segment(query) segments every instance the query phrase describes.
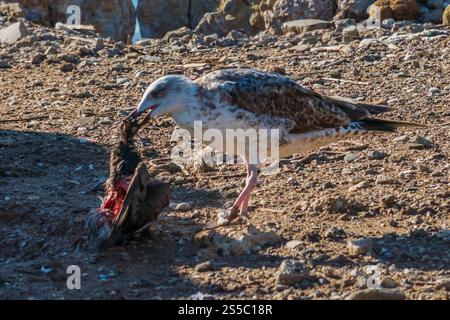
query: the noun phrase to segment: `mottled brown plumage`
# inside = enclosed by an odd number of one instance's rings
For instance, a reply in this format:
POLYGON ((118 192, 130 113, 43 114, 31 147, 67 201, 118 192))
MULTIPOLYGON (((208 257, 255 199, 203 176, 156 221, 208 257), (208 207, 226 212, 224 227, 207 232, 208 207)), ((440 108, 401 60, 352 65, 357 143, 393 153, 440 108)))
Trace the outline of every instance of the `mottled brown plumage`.
POLYGON ((160 78, 149 86, 136 109, 130 116, 135 118, 149 109, 152 116, 170 115, 180 127, 193 134, 201 123, 201 129, 211 142, 222 142, 214 145, 216 152, 223 152, 240 156, 247 164, 247 172, 246 185, 232 206, 230 216, 225 220, 235 218, 239 210, 241 216, 246 216, 251 192, 257 181, 257 165, 267 160, 275 162, 282 158, 298 153, 305 153, 325 145, 347 138, 373 131, 393 131, 400 126, 417 126, 413 124, 379 119, 370 116, 389 111, 388 107, 367 103, 354 102, 342 98, 325 96, 303 86, 287 77, 274 73, 268 73, 252 69, 228 69, 212 72, 193 81, 186 77, 178 75, 172 75, 160 78), (242 138, 240 143, 235 143, 236 138, 242 138), (231 131, 234 135, 228 135, 231 131))
POLYGON ((273 73, 267 73, 251 69, 229 69, 213 72, 195 81, 200 87, 199 95, 207 99, 211 107, 215 108, 214 102, 216 95, 220 95, 221 101, 259 115, 289 119, 294 123, 290 133, 304 133, 309 131, 340 127, 354 121, 362 119, 374 114, 388 111, 389 107, 367 104, 350 102, 344 99, 336 97, 327 97, 311 90, 284 76, 273 73))

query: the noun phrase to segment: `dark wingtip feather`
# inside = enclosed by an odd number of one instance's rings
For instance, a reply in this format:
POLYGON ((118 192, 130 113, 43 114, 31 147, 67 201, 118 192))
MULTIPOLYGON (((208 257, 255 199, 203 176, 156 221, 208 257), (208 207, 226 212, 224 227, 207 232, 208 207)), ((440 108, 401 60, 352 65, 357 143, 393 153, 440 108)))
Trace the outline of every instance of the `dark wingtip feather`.
POLYGON ((388 112, 395 110, 395 108, 389 107, 389 106, 373 104, 365 103, 357 103, 358 107, 361 107, 367 110, 368 110, 369 113, 375 115, 388 112))
POLYGON ((364 129, 371 131, 387 131, 391 132, 396 131, 399 127, 421 128, 425 128, 426 126, 421 124, 410 122, 394 121, 382 119, 374 118, 367 118, 357 121, 364 129))
POLYGON ((394 108, 383 105, 376 104, 365 102, 357 102, 350 99, 337 96, 326 97, 327 100, 339 108, 344 112, 353 120, 358 120, 366 117, 370 115, 375 115, 395 110, 394 108))

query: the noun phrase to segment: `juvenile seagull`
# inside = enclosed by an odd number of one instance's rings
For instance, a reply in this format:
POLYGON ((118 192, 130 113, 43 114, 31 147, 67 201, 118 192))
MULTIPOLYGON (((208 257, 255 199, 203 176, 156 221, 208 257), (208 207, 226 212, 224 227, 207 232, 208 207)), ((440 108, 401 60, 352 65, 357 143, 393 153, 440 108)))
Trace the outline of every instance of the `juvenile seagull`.
MULTIPOLYGON (((385 106, 355 102, 342 98, 325 96, 313 91, 282 75, 250 69, 227 69, 210 73, 193 81, 182 75, 171 75, 160 78, 151 84, 146 91, 139 105, 130 117, 134 118, 149 110, 148 116, 155 117, 169 114, 179 126, 193 133, 194 121, 202 121, 203 130, 218 129, 223 132, 228 129, 279 129, 279 156, 284 157, 297 153, 304 153, 321 146, 371 131, 393 131, 402 126, 417 126, 411 123, 384 120, 370 117, 391 110, 385 106)), ((250 195, 257 181, 257 173, 258 163, 249 162, 249 152, 241 148, 235 148, 233 153, 243 158, 247 164, 247 177, 245 186, 232 207, 227 221, 237 218, 247 218, 250 195)))

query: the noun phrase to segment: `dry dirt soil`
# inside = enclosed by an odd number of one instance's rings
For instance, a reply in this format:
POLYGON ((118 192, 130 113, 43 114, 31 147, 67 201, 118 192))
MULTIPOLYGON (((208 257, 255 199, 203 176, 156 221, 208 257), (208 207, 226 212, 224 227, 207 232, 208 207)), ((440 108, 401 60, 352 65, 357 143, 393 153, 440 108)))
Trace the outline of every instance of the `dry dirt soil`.
POLYGON ((154 47, 147 54, 162 59, 146 61, 141 53, 125 50, 125 55, 115 58, 83 57, 96 63, 83 65, 70 72, 60 71, 61 63, 49 62, 33 65, 25 58, 8 69, 0 70, 0 299, 177 299, 181 298, 342 299, 365 286, 366 266, 377 266, 386 287, 394 287, 405 293, 407 299, 448 299, 450 293, 436 283, 450 277, 450 189, 449 141, 450 137, 450 41, 443 36, 433 40, 417 37, 388 46, 382 43, 352 44, 353 49, 301 52, 278 45, 214 48, 189 53, 154 47), (390 104, 397 109, 384 117, 426 124, 426 128, 401 130, 397 133, 370 135, 328 146, 307 155, 297 155, 282 161, 280 174, 261 177, 251 199, 251 225, 259 230, 276 232, 282 241, 238 256, 198 247, 194 239, 207 223, 216 220, 219 209, 227 206, 242 188, 245 171, 243 166, 222 166, 205 170, 179 170, 170 164, 171 134, 176 124, 169 118, 154 119, 139 134, 137 144, 150 171, 172 184, 172 203, 187 202, 192 206, 188 211, 165 210, 155 224, 151 237, 137 239, 122 247, 112 248, 103 253, 74 250, 74 242, 84 234, 84 220, 91 209, 99 206, 103 191, 101 185, 108 174, 108 153, 118 122, 137 104, 146 85, 166 73, 183 73, 193 78, 224 67, 252 67, 279 71, 322 93, 390 104), (277 270, 284 259, 295 259, 303 262, 310 272, 309 277, 293 286, 277 285, 277 270), (68 290, 66 286, 66 267, 77 264, 82 270, 81 290, 68 290), (348 251, 347 240, 371 237, 373 246, 364 255, 348 251), (206 261, 211 262, 206 271, 195 266, 206 261))

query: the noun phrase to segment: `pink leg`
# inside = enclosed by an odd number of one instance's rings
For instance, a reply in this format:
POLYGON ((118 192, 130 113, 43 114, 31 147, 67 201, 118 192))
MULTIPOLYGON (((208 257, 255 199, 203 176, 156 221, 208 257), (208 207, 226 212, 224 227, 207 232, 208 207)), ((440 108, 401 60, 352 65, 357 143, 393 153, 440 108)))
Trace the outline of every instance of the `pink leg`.
POLYGON ((244 188, 238 197, 233 206, 231 210, 231 219, 237 218, 237 213, 240 208, 240 215, 246 217, 248 214, 248 205, 250 198, 251 193, 257 181, 257 165, 247 165, 247 175, 246 184, 244 188))

